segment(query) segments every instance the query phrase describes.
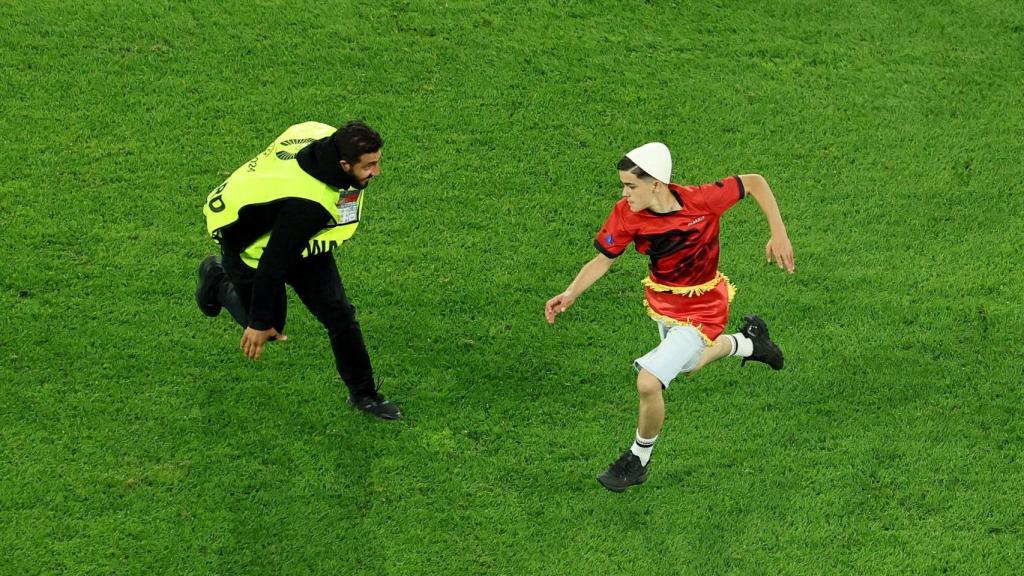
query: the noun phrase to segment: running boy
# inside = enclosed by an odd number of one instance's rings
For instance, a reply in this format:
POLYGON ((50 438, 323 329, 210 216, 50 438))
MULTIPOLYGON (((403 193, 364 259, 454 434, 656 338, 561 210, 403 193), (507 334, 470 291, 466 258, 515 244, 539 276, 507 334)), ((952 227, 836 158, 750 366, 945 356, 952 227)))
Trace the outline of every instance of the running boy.
POLYGON ((617 165, 623 193, 593 243, 599 254, 585 265, 565 291, 546 302, 545 317, 550 324, 611 267, 617 257, 633 242, 637 251, 650 257, 649 274, 644 280, 647 312, 658 324, 661 341, 657 347, 633 363, 638 372, 639 414, 635 442, 597 480, 610 491, 618 492, 645 481, 652 450, 665 418, 662 392, 679 373, 691 373, 720 358, 734 356, 765 363, 775 370, 783 368, 783 353, 769 337, 767 326, 758 316, 747 316, 736 334, 722 335, 728 319, 728 308, 735 289, 718 269, 719 251, 719 219, 724 212, 746 195, 753 197, 767 218, 771 235, 765 249, 766 260, 793 274, 795 268, 793 252, 776 200, 763 176, 752 174, 731 177, 713 183, 696 186, 670 184, 672 157, 666 145, 653 142, 630 151, 617 165))

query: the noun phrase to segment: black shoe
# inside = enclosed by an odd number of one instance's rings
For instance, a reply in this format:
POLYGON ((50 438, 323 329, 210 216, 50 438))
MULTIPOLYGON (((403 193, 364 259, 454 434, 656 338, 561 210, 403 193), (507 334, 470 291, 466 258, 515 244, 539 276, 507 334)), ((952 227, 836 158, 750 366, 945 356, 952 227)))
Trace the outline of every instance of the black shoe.
POLYGON ((642 484, 646 480, 647 474, 647 467, 641 464, 640 458, 627 449, 606 471, 596 478, 607 489, 614 492, 621 492, 630 486, 642 484))
POLYGON ((744 317, 744 322, 739 331, 753 342, 753 350, 751 356, 742 359, 741 365, 745 365, 748 360, 761 362, 767 364, 774 370, 779 370, 783 368, 784 358, 781 349, 770 339, 768 329, 764 321, 756 315, 749 315, 744 317))
POLYGON ((347 401, 348 404, 362 411, 382 419, 389 420, 399 420, 403 418, 400 409, 375 390, 374 392, 369 395, 357 397, 350 395, 347 401))
POLYGON ((220 256, 209 255, 201 263, 197 271, 198 281, 195 296, 197 305, 204 315, 215 318, 220 313, 222 306, 217 297, 218 288, 225 274, 220 256))

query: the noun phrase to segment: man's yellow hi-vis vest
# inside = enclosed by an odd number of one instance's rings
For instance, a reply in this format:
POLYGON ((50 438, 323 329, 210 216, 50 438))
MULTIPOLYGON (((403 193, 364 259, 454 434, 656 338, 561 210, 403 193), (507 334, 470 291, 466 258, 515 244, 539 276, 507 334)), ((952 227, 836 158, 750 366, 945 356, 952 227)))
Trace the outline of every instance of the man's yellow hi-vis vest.
MULTIPOLYGON (((317 202, 331 214, 331 222, 312 238, 302 253, 302 258, 327 252, 353 236, 358 226, 362 210, 363 196, 358 190, 337 190, 319 181, 302 170, 295 159, 296 153, 311 142, 331 135, 337 129, 321 123, 307 122, 290 127, 260 154, 236 170, 228 179, 209 194, 204 209, 209 235, 219 243, 222 229, 238 220, 240 210, 246 206, 263 204, 286 198, 302 198, 317 202)), ((242 260, 251 267, 256 268, 270 237, 269 232, 259 238, 241 253, 242 260)))

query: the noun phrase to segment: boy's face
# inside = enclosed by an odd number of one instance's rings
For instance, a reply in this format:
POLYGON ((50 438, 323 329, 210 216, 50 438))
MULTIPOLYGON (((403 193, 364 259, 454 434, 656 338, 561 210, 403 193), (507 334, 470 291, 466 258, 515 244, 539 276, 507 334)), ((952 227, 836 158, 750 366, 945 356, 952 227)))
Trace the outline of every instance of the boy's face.
POLYGON ((643 179, 628 171, 619 171, 619 177, 623 187, 622 192, 622 196, 627 199, 631 211, 635 213, 648 209, 653 204, 655 189, 655 181, 643 179))

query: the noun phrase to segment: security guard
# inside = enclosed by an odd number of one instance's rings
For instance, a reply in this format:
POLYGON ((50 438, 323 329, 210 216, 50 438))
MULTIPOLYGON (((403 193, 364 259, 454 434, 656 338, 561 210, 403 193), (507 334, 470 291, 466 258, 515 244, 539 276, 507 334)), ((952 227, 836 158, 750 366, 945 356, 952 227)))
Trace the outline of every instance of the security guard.
POLYGON ((402 418, 400 409, 382 396, 375 386, 371 363, 353 306, 348 300, 331 250, 354 235, 362 215, 363 191, 371 179, 380 174, 381 136, 362 121, 352 121, 340 129, 312 121, 290 127, 260 154, 242 166, 208 196, 204 209, 209 235, 220 244, 222 256, 207 256, 199 266, 196 302, 206 316, 217 316, 224 307, 244 329, 240 345, 247 358, 258 360, 267 341, 288 339, 283 332, 286 316, 287 298, 284 286, 287 282, 328 332, 338 372, 350 391, 348 404, 388 421, 402 418))

